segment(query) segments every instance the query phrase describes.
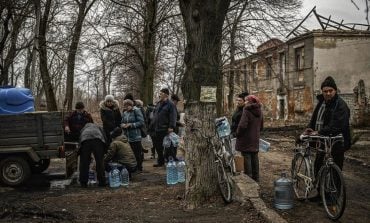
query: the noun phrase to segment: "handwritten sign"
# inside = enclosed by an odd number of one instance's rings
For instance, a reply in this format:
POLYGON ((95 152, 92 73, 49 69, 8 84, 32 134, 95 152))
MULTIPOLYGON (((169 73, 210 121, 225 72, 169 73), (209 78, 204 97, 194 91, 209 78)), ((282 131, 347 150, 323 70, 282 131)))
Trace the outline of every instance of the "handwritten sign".
POLYGON ((217 87, 215 86, 201 86, 200 101, 203 102, 216 102, 216 95, 217 87))

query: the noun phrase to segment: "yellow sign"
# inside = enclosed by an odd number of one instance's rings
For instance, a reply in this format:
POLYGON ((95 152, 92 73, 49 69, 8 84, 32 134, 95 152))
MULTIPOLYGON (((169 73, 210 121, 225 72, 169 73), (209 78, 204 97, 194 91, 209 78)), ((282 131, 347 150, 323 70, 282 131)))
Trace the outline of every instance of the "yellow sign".
POLYGON ((216 102, 216 95, 217 87, 213 86, 201 86, 200 101, 203 102, 216 102))

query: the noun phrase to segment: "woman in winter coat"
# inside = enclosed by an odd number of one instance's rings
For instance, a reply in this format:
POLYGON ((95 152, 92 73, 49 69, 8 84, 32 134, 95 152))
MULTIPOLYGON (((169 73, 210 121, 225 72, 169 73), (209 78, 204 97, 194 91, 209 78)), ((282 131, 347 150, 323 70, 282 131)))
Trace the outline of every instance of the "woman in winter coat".
POLYGON ((249 176, 257 182, 259 181, 259 161, 258 157, 259 145, 260 132, 263 128, 263 117, 261 109, 261 105, 258 98, 254 95, 250 95, 246 97, 246 104, 243 110, 242 116, 236 131, 236 150, 240 151, 244 158, 244 173, 249 176))
POLYGON ((143 153, 143 148, 141 142, 142 139, 141 134, 141 128, 145 123, 144 124, 144 119, 142 113, 138 108, 134 107, 134 103, 131 99, 127 99, 123 101, 123 106, 125 110, 125 111, 122 115, 121 127, 122 127, 130 145, 134 153, 137 163, 137 167, 138 171, 142 171, 143 153))
POLYGON ((105 100, 100 102, 99 107, 100 107, 100 111, 101 119, 103 123, 103 128, 106 135, 108 141, 108 145, 110 144, 111 140, 110 134, 115 128, 120 126, 121 120, 121 115, 119 107, 119 104, 117 100, 114 100, 114 97, 111 95, 106 95, 105 100))

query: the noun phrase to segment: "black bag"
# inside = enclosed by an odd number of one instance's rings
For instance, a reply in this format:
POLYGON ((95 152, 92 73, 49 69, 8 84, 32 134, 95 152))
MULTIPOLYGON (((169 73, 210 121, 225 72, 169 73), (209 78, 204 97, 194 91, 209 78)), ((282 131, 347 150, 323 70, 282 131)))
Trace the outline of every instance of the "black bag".
MULTIPOLYGON (((147 130, 145 125, 145 121, 144 120, 144 125, 140 127, 141 137, 143 138, 147 137, 148 133, 147 135, 147 130)), ((134 111, 135 117, 136 121, 137 120, 137 116, 136 111, 134 111)))
POLYGON ((147 131, 145 125, 143 125, 140 129, 142 139, 143 138, 147 137, 148 133, 147 135, 147 131))

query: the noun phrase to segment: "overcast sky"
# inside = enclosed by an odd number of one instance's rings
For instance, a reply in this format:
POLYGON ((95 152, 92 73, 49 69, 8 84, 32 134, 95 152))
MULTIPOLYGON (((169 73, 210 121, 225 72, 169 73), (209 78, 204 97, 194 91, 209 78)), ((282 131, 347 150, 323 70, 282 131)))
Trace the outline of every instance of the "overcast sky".
MULTIPOLYGON (((367 24, 365 12, 365 0, 352 0, 360 9, 358 10, 354 4, 349 0, 303 0, 303 7, 301 11, 302 16, 306 16, 312 8, 316 5, 316 9, 317 13, 327 18, 331 15, 331 19, 332 19, 340 23, 343 18, 344 22, 342 23, 356 23, 367 24)), ((309 23, 305 23, 305 26, 312 28, 312 18, 310 18, 309 23)), ((316 28, 320 28, 317 25, 316 28)))

